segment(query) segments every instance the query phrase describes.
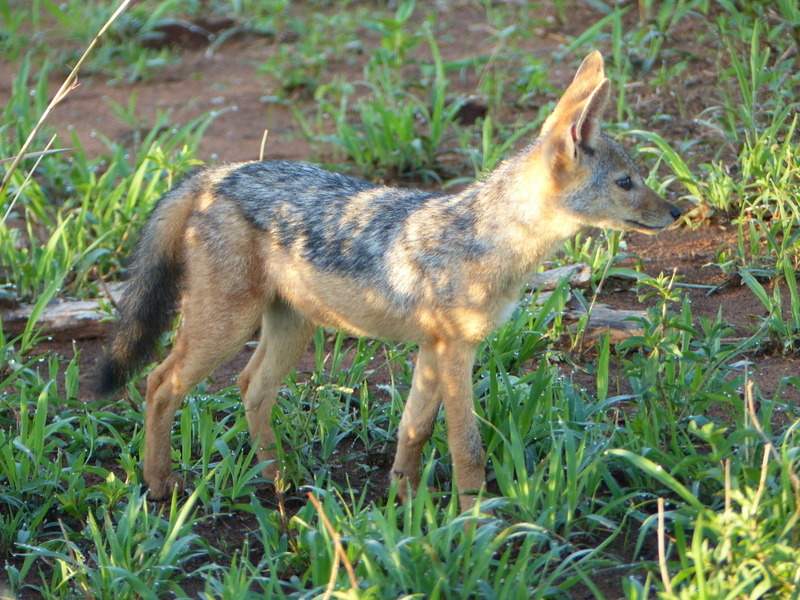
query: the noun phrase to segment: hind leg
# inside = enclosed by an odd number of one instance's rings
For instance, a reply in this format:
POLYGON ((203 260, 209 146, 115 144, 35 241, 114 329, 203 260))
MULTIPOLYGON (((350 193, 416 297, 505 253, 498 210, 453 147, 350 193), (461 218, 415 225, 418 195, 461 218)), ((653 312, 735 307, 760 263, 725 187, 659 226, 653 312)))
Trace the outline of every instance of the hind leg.
POLYGON ((279 467, 276 454, 272 448, 277 442, 271 424, 271 415, 283 379, 293 370, 305 351, 317 326, 282 302, 277 301, 265 312, 262 322, 260 341, 254 354, 239 377, 238 383, 242 396, 252 440, 257 449, 260 462, 270 461, 263 471, 264 477, 273 481, 278 477, 279 467))
POLYGON ((170 439, 175 414, 187 393, 209 373, 240 350, 256 329, 260 310, 254 298, 243 299, 210 294, 192 294, 190 289, 183 306, 183 322, 169 356, 152 371, 147 380, 144 459, 143 474, 151 498, 158 499, 165 497, 173 487, 180 484, 180 479, 172 474, 171 444, 170 439))

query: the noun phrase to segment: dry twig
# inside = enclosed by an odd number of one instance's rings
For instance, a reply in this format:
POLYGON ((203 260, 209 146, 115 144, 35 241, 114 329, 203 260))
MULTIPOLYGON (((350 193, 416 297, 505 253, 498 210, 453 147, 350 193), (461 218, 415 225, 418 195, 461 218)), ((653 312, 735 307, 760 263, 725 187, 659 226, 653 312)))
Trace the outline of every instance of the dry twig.
POLYGON ((335 556, 328 587, 322 600, 329 600, 333 593, 340 561, 344 564, 349 576, 352 588, 358 588, 358 582, 352 564, 348 558, 341 542, 341 535, 335 531, 330 521, 324 512, 321 505, 312 492, 308 492, 307 495, 317 511, 326 529, 333 540, 335 549, 335 556))

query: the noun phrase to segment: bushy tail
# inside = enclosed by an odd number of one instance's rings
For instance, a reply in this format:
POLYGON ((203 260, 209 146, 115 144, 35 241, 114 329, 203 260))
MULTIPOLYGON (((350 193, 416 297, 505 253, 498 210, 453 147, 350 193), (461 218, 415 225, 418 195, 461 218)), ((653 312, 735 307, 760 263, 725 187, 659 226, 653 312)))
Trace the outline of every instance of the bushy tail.
POLYGON ((112 344, 100 368, 94 391, 98 397, 108 396, 120 389, 150 355, 161 334, 171 325, 180 295, 184 268, 184 254, 181 241, 186 215, 186 194, 178 187, 161 199, 151 214, 141 231, 130 269, 131 275, 119 304, 119 319, 112 344))

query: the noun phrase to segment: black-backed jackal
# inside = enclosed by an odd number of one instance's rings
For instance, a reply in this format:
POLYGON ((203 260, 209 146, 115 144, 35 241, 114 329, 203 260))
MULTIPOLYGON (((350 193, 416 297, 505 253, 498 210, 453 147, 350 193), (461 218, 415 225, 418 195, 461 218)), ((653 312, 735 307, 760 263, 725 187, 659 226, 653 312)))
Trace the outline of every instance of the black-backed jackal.
POLYGON ((509 316, 527 279, 546 255, 586 225, 652 233, 674 223, 681 211, 649 189, 622 147, 600 132, 601 119, 610 96, 600 52, 593 52, 584 61, 536 140, 479 182, 454 195, 380 186, 298 162, 252 162, 206 168, 175 187, 159 201, 142 231, 132 265, 132 276, 121 302, 118 329, 98 382, 99 394, 111 394, 147 358, 160 333, 171 324, 174 308, 181 307, 182 322, 169 356, 148 375, 143 476, 153 498, 164 497, 179 481, 172 471, 170 436, 175 413, 187 393, 215 368, 238 352, 260 327, 260 343, 238 380, 252 437, 261 461, 270 461, 263 474, 272 480, 278 473, 270 416, 283 378, 295 367, 319 324, 355 334, 420 344, 409 397, 402 417, 392 476, 401 483, 399 495, 419 485, 421 449, 430 436, 440 405, 444 404, 449 442, 462 508, 469 508, 484 483, 484 453, 473 409, 472 370, 477 343, 509 316))

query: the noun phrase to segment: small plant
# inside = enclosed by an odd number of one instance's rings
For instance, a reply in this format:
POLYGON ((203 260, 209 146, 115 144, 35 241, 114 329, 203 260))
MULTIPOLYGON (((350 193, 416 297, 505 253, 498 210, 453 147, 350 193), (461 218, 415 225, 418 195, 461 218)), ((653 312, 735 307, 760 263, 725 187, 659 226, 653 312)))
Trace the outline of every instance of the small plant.
MULTIPOLYGON (((727 432, 710 423, 693 431, 712 446, 712 456, 699 460, 707 463, 709 474, 721 489, 721 499, 714 508, 698 502, 695 492, 686 488, 655 462, 625 451, 608 452, 629 461, 636 467, 660 482, 673 497, 671 510, 664 512, 662 518, 665 524, 656 531, 666 556, 660 572, 664 589, 659 596, 666 598, 724 597, 733 594, 744 597, 794 598, 797 580, 795 549, 798 539, 796 526, 800 518, 800 480, 797 476, 796 423, 788 429, 778 445, 766 437, 755 420, 751 427, 733 440, 726 440, 727 432), (729 458, 734 454, 741 456, 733 444, 740 444, 752 451, 746 466, 729 458), (666 537, 671 540, 667 548, 666 537)), ((645 521, 639 543, 657 527, 654 514, 645 521)))
POLYGON ((128 247, 131 230, 143 221, 150 205, 176 179, 197 163, 193 156, 195 145, 214 115, 207 115, 191 121, 175 131, 163 128, 163 121, 156 124, 142 140, 142 147, 133 157, 120 145, 110 143, 113 157, 101 172, 98 165, 72 164, 56 155, 45 159, 49 165, 39 182, 27 184, 12 206, 11 188, 0 202, 0 211, 25 220, 26 228, 10 227, 8 223, 0 223, 0 281, 12 284, 17 295, 24 300, 44 297, 49 289, 51 298, 56 292, 82 294, 93 280, 87 275, 99 266, 105 272, 116 260, 107 249, 128 247), (64 176, 71 178, 67 198, 54 198, 64 176), (44 177, 53 172, 50 186, 44 177))
POLYGON ((449 151, 446 144, 458 134, 456 120, 463 101, 450 99, 444 63, 430 25, 423 25, 424 34, 408 32, 405 26, 413 14, 415 2, 405 2, 399 8, 394 18, 369 21, 366 26, 382 34, 381 46, 364 69, 369 95, 358 98, 352 105, 348 97, 353 88, 340 87, 339 92, 347 92, 337 104, 325 103, 322 110, 331 111, 336 130, 329 134, 314 128, 299 115, 307 135, 316 140, 331 144, 342 153, 342 158, 355 164, 359 172, 373 179, 413 177, 427 181, 442 181, 441 173, 449 171, 440 156, 449 151), (432 56, 433 68, 423 69, 409 54, 425 38, 432 56), (418 85, 410 78, 397 81, 397 74, 418 67, 423 83, 422 88, 430 88, 430 95, 419 96, 416 92, 418 85), (350 113, 356 113, 352 123, 350 113))
POLYGON ((287 24, 297 38, 280 44, 273 55, 268 58, 259 68, 259 72, 272 78, 278 86, 278 96, 299 97, 312 97, 323 82, 331 64, 348 58, 348 55, 357 54, 361 51, 361 42, 358 36, 358 19, 347 11, 342 11, 332 15, 324 15, 313 12, 310 16, 287 18, 287 24))
POLYGON ((800 344, 800 296, 795 271, 788 265, 784 265, 782 283, 784 283, 789 294, 788 314, 784 313, 784 306, 781 293, 780 279, 776 278, 771 295, 751 272, 747 270, 740 270, 740 276, 744 282, 761 302, 767 312, 767 316, 762 319, 762 328, 766 330, 769 340, 766 350, 774 349, 784 353, 795 350, 800 344))
POLYGON ((204 552, 194 547, 197 537, 189 533, 194 502, 192 498, 179 508, 174 500, 167 520, 149 513, 148 503, 138 492, 129 499, 126 507, 113 517, 108 512, 99 520, 89 511, 86 535, 91 542, 87 554, 76 552, 70 540, 58 540, 43 546, 27 546, 28 556, 45 558, 54 562, 56 576, 49 580, 44 580, 39 590, 44 596, 68 593, 89 593, 100 598, 118 598, 135 597, 156 599, 166 592, 182 594, 176 575, 183 564, 204 552))

